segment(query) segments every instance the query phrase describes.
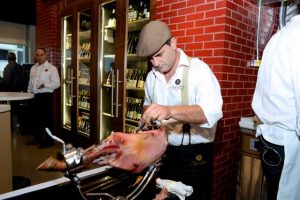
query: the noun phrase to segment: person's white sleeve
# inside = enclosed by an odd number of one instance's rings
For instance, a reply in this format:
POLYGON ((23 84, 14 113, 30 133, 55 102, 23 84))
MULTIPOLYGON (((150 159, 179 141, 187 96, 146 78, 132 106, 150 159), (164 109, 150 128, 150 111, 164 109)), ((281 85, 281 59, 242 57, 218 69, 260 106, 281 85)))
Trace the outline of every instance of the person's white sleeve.
POLYGON ((60 79, 57 68, 56 67, 52 67, 51 70, 51 80, 50 82, 45 84, 45 87, 49 88, 53 90, 54 90, 60 87, 60 79))
POLYGON ((295 102, 297 115, 296 124, 296 132, 299 137, 300 135, 300 55, 299 57, 300 53, 300 27, 297 27, 293 32, 291 35, 289 46, 291 51, 290 54, 290 62, 292 79, 295 96, 295 102))
POLYGON ((223 114, 222 113, 222 108, 223 102, 219 83, 212 71, 210 70, 209 66, 206 66, 204 70, 203 69, 199 72, 192 73, 192 76, 197 76, 198 76, 198 79, 195 77, 191 80, 196 80, 200 81, 197 84, 199 85, 197 89, 196 99, 197 103, 202 109, 204 112, 207 122, 206 124, 202 124, 201 127, 208 128, 210 128, 215 125, 215 124, 218 120, 222 118, 223 114), (199 78, 199 75, 200 73, 201 78, 199 78))
POLYGON ((34 92, 33 79, 33 66, 30 71, 29 80, 28 85, 27 92, 32 93, 34 92))

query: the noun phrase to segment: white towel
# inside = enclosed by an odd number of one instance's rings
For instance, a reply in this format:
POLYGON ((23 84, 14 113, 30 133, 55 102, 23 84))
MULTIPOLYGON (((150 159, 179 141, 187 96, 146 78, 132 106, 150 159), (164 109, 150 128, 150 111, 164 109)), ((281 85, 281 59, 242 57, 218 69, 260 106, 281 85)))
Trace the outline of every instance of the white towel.
POLYGON ((185 200, 185 196, 186 197, 190 196, 193 192, 193 188, 192 186, 188 186, 184 184, 181 182, 177 182, 172 180, 164 179, 157 178, 156 181, 156 186, 162 189, 165 188, 171 193, 177 195, 180 199, 181 200, 185 200))

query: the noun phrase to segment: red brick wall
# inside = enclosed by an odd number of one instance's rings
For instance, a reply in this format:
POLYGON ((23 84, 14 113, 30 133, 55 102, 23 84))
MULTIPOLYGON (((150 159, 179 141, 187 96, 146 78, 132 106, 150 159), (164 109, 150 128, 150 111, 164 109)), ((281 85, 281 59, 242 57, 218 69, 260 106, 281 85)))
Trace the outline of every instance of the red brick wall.
POLYGON ((57 10, 57 6, 55 2, 56 1, 42 0, 36 0, 37 8, 37 12, 36 33, 36 46, 46 48, 49 61, 50 62, 55 65, 56 65, 57 46, 57 37, 59 36, 57 33, 57 26, 58 22, 57 15, 58 15, 57 10))
MULTIPOLYGON (((55 0, 36 0, 37 21, 36 22, 36 46, 44 48, 47 50, 48 61, 56 66, 58 62, 58 56, 57 41, 58 35, 57 31, 58 23, 57 15, 58 17, 57 9, 57 5, 55 0)), ((54 93, 53 108, 53 117, 54 115, 53 122, 54 128, 53 132, 57 133, 60 121, 60 99, 59 95, 60 91, 56 89, 54 93)))
MULTIPOLYGON (((224 102, 223 109, 223 117, 218 126, 215 143, 215 151, 212 199, 226 199, 231 200, 235 198, 238 170, 238 164, 240 153, 240 135, 238 122, 241 116, 246 116, 253 115, 251 107, 251 102, 256 80, 257 69, 253 68, 247 67, 247 62, 252 59, 256 59, 256 34, 257 26, 258 6, 252 3, 248 0, 233 1, 229 0, 157 0, 157 13, 156 18, 164 21, 170 25, 173 35, 177 37, 178 47, 182 48, 188 55, 200 58, 208 64, 214 72, 220 83, 224 102)), ((265 45, 274 30, 274 16, 276 9, 268 7, 262 7, 262 15, 261 28, 264 32, 260 34, 260 38, 259 42, 260 52, 265 45)))

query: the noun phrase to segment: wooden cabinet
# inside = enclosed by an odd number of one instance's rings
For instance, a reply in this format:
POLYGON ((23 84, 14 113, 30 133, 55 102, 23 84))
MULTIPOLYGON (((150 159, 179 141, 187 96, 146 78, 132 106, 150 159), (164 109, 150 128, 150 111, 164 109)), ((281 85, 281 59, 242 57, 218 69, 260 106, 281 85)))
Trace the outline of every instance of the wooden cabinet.
POLYGON ((2 161, 0 168, 1 183, 0 184, 0 194, 12 191, 13 187, 12 178, 12 157, 11 136, 11 116, 10 109, 11 111, 10 105, 8 105, 0 104, 0 128, 1 132, 0 137, 0 152, 1 150, 0 158, 2 161))
POLYGON ((135 51, 139 33, 141 29, 150 19, 154 17, 155 0, 126 0, 104 1, 89 0, 85 1, 79 0, 70 2, 65 0, 59 2, 59 9, 61 25, 61 76, 62 88, 61 99, 62 115, 61 126, 63 131, 67 137, 74 142, 78 142, 80 145, 85 144, 89 145, 105 138, 113 131, 130 131, 134 130, 138 123, 139 113, 141 109, 144 92, 143 88, 143 84, 148 68, 148 63, 146 58, 140 58, 136 56, 135 51))
POLYGON ((267 195, 266 180, 263 174, 261 164, 260 153, 258 149, 258 138, 255 137, 256 131, 244 128, 241 128, 241 156, 238 181, 237 190, 237 199, 253 199, 262 200, 267 199, 267 195))

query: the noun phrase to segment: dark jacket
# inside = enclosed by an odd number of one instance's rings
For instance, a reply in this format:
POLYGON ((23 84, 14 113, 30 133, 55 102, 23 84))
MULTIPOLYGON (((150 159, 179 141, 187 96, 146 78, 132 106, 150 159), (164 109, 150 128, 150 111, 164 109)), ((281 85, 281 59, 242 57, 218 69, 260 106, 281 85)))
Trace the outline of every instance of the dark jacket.
POLYGON ((4 69, 3 76, 3 91, 18 92, 22 91, 26 91, 27 88, 25 71, 24 70, 22 66, 17 63, 13 61, 10 61, 4 69))

